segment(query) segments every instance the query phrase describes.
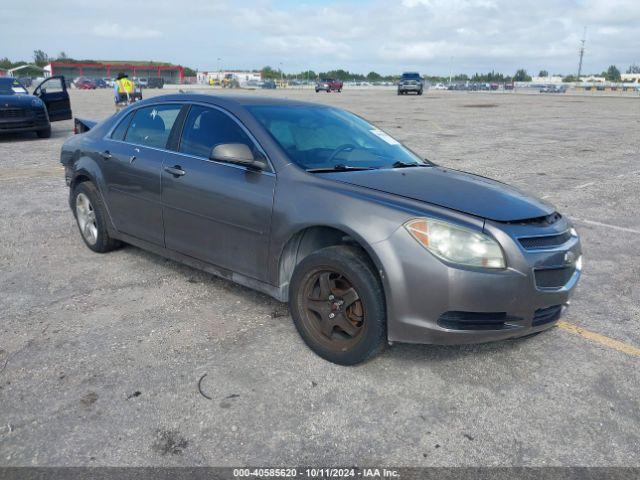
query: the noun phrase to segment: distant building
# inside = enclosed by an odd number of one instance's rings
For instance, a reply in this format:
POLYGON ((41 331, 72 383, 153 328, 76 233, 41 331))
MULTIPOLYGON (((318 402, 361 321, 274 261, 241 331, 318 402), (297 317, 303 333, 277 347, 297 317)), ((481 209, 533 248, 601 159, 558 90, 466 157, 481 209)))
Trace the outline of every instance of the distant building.
POLYGON ((621 81, 625 83, 640 83, 640 73, 626 73, 621 74, 621 81))
POLYGON ((589 76, 581 76, 580 79, 581 82, 590 83, 604 83, 607 81, 605 77, 591 75, 589 76))
POLYGON ((6 70, 6 75, 12 77, 41 77, 43 74, 43 68, 39 67, 34 64, 25 64, 6 70))
POLYGON ((561 76, 548 76, 544 77, 533 77, 531 83, 536 84, 558 84, 562 83, 563 77, 561 76))
POLYGON ((240 85, 243 85, 251 81, 261 81, 261 72, 243 71, 223 70, 221 71, 201 71, 197 73, 197 82, 201 84, 208 84, 212 81, 221 81, 228 75, 237 80, 240 85))
POLYGON ((140 78, 148 78, 155 77, 162 78, 165 83, 182 83, 185 76, 183 67, 178 65, 173 65, 164 63, 134 62, 73 62, 55 61, 44 67, 45 72, 45 76, 63 75, 71 79, 83 76, 91 78, 115 78, 119 72, 123 72, 131 78, 135 77, 140 78))

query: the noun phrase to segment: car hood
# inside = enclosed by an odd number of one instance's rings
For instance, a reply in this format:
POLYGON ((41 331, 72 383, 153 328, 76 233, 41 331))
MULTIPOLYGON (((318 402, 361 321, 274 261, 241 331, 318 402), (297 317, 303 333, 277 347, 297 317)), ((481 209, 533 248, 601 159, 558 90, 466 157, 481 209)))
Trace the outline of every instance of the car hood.
POLYGON ((0 95, 0 108, 15 107, 31 107, 31 102, 35 97, 31 95, 0 95))
POLYGON ((437 167, 386 169, 366 171, 336 172, 316 174, 324 178, 363 187, 428 203, 496 221, 515 221, 547 216, 555 211, 554 207, 519 190, 503 183, 473 174, 437 167))

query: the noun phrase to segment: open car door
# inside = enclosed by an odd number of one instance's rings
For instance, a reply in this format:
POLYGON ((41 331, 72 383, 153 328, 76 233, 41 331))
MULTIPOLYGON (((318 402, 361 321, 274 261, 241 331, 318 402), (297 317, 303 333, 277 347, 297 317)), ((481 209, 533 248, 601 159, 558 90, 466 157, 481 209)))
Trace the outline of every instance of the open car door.
POLYGON ((64 76, 53 76, 46 79, 36 87, 33 94, 41 99, 46 105, 50 121, 57 121, 72 119, 72 112, 70 104, 70 100, 64 76))

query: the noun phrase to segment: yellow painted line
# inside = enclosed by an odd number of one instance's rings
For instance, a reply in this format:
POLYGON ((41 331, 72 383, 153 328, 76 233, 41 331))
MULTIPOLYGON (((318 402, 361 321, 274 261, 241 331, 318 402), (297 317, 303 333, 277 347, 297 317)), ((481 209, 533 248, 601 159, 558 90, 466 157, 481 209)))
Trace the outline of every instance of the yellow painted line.
POLYGON ((571 323, 561 320, 557 323, 557 327, 569 332, 580 336, 591 341, 612 349, 634 356, 640 357, 640 348, 628 344, 611 338, 585 329, 571 323))

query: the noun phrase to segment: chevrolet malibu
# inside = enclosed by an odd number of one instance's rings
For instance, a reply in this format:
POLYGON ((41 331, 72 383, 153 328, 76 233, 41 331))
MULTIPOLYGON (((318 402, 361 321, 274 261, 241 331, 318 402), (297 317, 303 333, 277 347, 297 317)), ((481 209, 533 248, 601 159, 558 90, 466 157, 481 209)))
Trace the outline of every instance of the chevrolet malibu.
POLYGON ((237 282, 288 303, 295 326, 306 344, 322 358, 343 365, 362 363, 389 342, 452 344, 483 342, 530 335, 553 326, 567 306, 580 275, 582 263, 580 239, 568 219, 550 205, 503 183, 436 165, 421 158, 385 132, 352 113, 331 107, 280 99, 183 94, 158 97, 137 103, 100 123, 75 120, 89 130, 70 138, 62 147, 61 158, 70 192, 70 206, 86 246, 99 254, 127 243, 237 282))

